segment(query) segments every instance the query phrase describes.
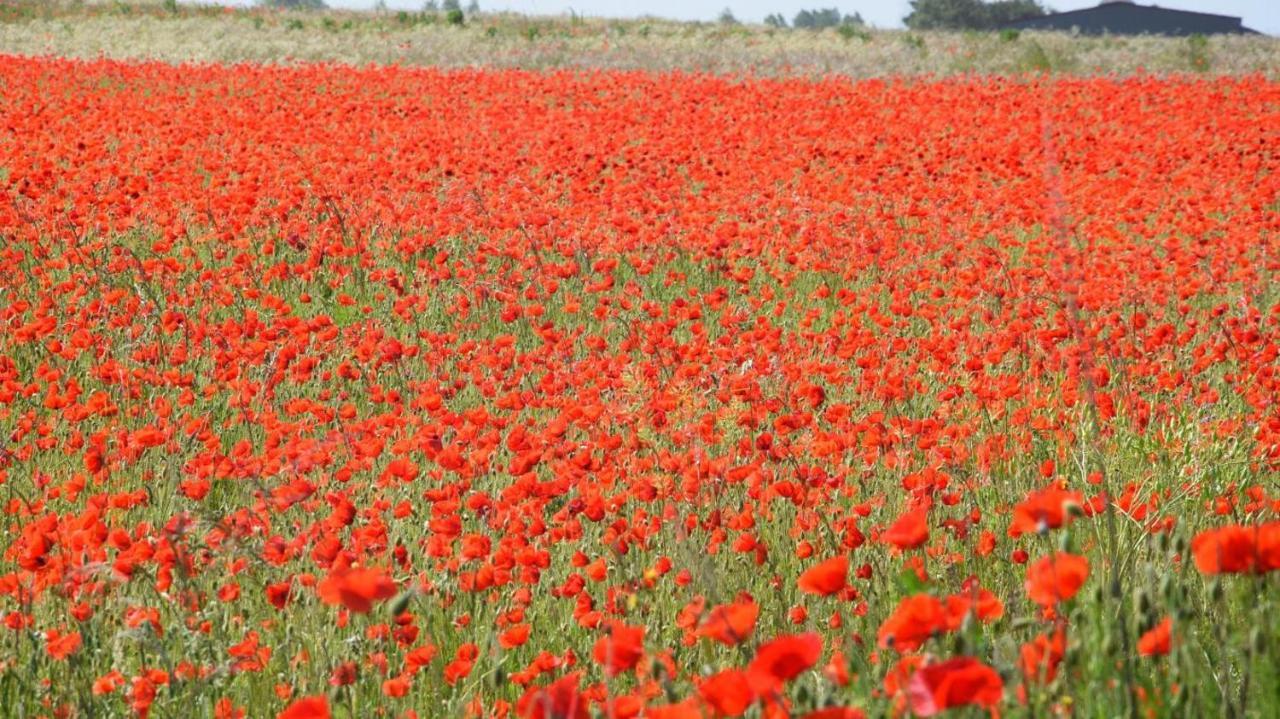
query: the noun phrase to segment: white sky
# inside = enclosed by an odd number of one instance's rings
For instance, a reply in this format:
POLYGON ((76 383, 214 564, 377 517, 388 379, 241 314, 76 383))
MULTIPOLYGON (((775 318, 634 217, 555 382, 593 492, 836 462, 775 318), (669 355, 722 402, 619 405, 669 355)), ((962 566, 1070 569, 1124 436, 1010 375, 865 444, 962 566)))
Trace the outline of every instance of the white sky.
MULTIPOLYGON (((909 10, 909 0, 479 0, 482 10, 499 11, 506 10, 528 14, 555 15, 568 13, 571 9, 580 15, 610 17, 633 17, 647 15, 688 20, 714 20, 726 6, 741 20, 759 22, 768 14, 779 12, 790 20, 800 9, 815 9, 835 6, 844 14, 860 13, 867 22, 878 27, 901 27, 901 19, 909 10)), ((1141 4, 1156 4, 1164 7, 1242 17, 1246 27, 1273 35, 1280 35, 1280 0, 1142 0, 1141 4)), ((1059 12, 1095 6, 1099 0, 1048 0, 1044 4, 1059 12)), ((330 7, 371 8, 376 0, 327 0, 330 7)), ((387 0, 388 8, 420 10, 424 0, 387 0)))

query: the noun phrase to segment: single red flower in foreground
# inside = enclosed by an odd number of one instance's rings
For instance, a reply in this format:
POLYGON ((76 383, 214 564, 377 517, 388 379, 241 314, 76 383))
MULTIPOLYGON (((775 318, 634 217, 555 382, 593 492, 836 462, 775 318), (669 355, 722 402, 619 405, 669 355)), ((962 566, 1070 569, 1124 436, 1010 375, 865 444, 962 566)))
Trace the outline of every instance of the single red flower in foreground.
POLYGON ((800 719, 865 719, 865 713, 859 709, 847 707, 830 707, 821 709, 804 714, 800 719))
POLYGON ((941 601, 929 594, 917 594, 900 601, 893 614, 881 625, 878 635, 878 644, 882 647, 892 647, 901 652, 912 652, 937 633, 945 631, 949 626, 948 615, 941 601))
POLYGON ((989 709, 994 708, 1003 699, 1003 682, 995 670, 979 661, 969 657, 959 657, 940 663, 924 666, 916 671, 908 683, 906 691, 911 710, 917 715, 923 717, 933 716, 949 708, 970 705, 976 705, 989 709))
POLYGON ((1172 621, 1170 617, 1165 617, 1160 623, 1142 635, 1138 642, 1138 653, 1143 656, 1163 656, 1170 652, 1172 645, 1172 621))
POLYGON ((1055 487, 1051 487, 1030 494, 1014 508, 1013 519, 1009 529, 1009 535, 1015 537, 1025 533, 1043 533, 1066 524, 1072 509, 1082 507, 1084 499, 1080 492, 1069 492, 1055 487))
POLYGON ((1040 634, 1031 641, 1023 644, 1020 653, 1022 672, 1029 683, 1050 683, 1056 676, 1058 666, 1065 655, 1066 637, 1064 631, 1060 628, 1051 635, 1040 634))
POLYGON ((46 637, 46 650, 50 657, 56 660, 64 660, 79 649, 82 643, 81 633, 77 632, 62 633, 57 630, 50 630, 46 637))
POLYGON ((710 638, 728 645, 740 643, 750 637, 759 614, 759 607, 755 602, 741 601, 714 607, 695 633, 698 637, 710 638))
POLYGON ((904 550, 916 548, 926 543, 929 536, 927 521, 927 508, 921 508, 906 513, 896 520, 881 536, 883 541, 904 550))
POLYGON ((730 669, 710 676, 698 686, 698 694, 715 713, 718 717, 739 717, 755 702, 756 696, 752 689, 747 672, 736 669, 730 669))
POLYGON ((1052 556, 1044 558, 1036 562, 1027 569, 1026 591, 1032 600, 1043 606, 1050 606, 1069 599, 1077 593, 1089 575, 1089 561, 1084 557, 1063 552, 1059 552, 1052 556))
POLYGON ((397 592, 396 584, 382 570, 335 568, 318 586, 319 595, 324 602, 330 604, 341 604, 350 610, 359 613, 366 613, 371 610, 374 601, 392 598, 397 592))
POLYGON ((593 657, 598 664, 603 665, 610 677, 634 667, 643 656, 643 641, 646 627, 640 626, 629 626, 622 622, 615 621, 611 623, 606 631, 606 635, 598 640, 593 647, 593 657))
POLYGON ((826 595, 834 594, 844 589, 847 585, 848 561, 847 556, 841 555, 815 565, 800 575, 798 585, 802 591, 813 594, 826 595))
POLYGON ((1246 572, 1252 568, 1254 553, 1253 530, 1237 525, 1229 525, 1217 529, 1201 532, 1192 539, 1191 548, 1197 569, 1203 574, 1210 575, 1246 572))
POLYGON ((822 640, 815 632, 798 635, 783 635, 760 646, 747 669, 751 685, 757 695, 762 695, 776 690, 783 684, 814 665, 822 654, 822 640))
POLYGON ((580 672, 573 672, 545 687, 530 687, 516 703, 516 714, 523 719, 588 719, 587 700, 579 691, 580 672))
POLYGON ((277 719, 330 719, 331 715, 327 697, 323 695, 300 698, 293 702, 283 711, 277 715, 277 719))

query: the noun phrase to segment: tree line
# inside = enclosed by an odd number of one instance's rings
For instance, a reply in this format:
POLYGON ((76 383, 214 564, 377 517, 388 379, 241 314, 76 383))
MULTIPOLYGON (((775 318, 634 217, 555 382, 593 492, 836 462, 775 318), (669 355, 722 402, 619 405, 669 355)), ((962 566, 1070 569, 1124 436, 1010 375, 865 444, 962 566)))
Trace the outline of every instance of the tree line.
MULTIPOLYGON (((913 30, 986 30, 995 29, 1013 21, 1043 16, 1049 11, 1037 0, 912 0, 910 13, 903 18, 904 25, 913 30)), ((775 28, 819 29, 846 26, 859 27, 865 25, 859 13, 843 14, 835 7, 800 11, 789 21, 780 13, 769 14, 764 20, 765 24, 775 28)), ((291 9, 322 9, 326 7, 326 0, 257 0, 260 5, 291 9)), ((460 0, 426 0, 424 11, 461 12, 460 0)), ((734 24, 738 22, 730 9, 726 8, 719 17, 721 23, 734 24)), ((469 15, 479 12, 477 0, 471 0, 466 10, 469 15)))

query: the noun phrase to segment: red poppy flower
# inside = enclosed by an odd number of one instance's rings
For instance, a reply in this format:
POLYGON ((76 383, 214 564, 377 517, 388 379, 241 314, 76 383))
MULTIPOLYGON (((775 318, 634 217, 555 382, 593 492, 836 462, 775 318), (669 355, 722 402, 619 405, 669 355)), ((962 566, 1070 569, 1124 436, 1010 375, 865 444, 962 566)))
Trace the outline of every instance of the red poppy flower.
POLYGON ((1065 655, 1066 636, 1060 628, 1050 636, 1041 634, 1031 641, 1023 644, 1020 650, 1021 669, 1028 682, 1041 683, 1051 682, 1056 676, 1058 666, 1065 655))
POLYGON ((1041 559, 1031 565, 1027 570, 1026 591, 1032 600, 1043 606, 1050 606, 1074 597, 1089 575, 1089 564, 1087 559, 1081 556, 1059 552, 1052 556, 1041 559))
POLYGON ((562 677, 546 687, 531 687, 521 696, 516 705, 516 713, 522 719, 588 719, 588 701, 579 691, 580 673, 575 672, 562 677))
POLYGON ((904 550, 920 547, 928 541, 929 533, 927 521, 928 513, 927 508, 920 508, 906 513, 897 519, 881 536, 881 540, 904 550))
POLYGON ((328 697, 322 695, 301 698, 293 702, 283 711, 277 715, 277 719, 331 719, 328 697))
POLYGON ((1140 638, 1137 646, 1139 654, 1143 656, 1162 656, 1168 654, 1172 647, 1172 617, 1165 617, 1154 627, 1143 634, 1140 638))
POLYGON ((1254 556, 1254 533, 1251 529, 1237 525, 1229 525, 1217 529, 1201 532, 1192 539, 1191 548, 1197 568, 1201 573, 1208 575, 1247 572, 1252 568, 1254 556))
POLYGON ((730 669, 708 677, 698 687, 698 696, 720 717, 739 717, 757 700, 748 673, 742 670, 730 669))
POLYGON ((776 690, 783 684, 817 663, 822 653, 822 640, 817 634, 809 633, 798 635, 784 635, 767 642, 759 647, 747 670, 751 686, 757 695, 763 695, 776 690))
POLYGON ((396 584, 380 569, 343 569, 335 568, 318 586, 319 595, 323 601, 329 604, 341 604, 353 612, 364 613, 371 611, 374 601, 387 599, 395 596, 397 589, 396 584))
POLYGON ((646 629, 642 626, 630 626, 615 620, 608 625, 605 636, 601 637, 594 645, 592 655, 596 662, 605 667, 607 673, 611 676, 633 668, 644 655, 643 642, 646 629))
POLYGON ((936 634, 948 630, 948 615, 941 601, 929 594, 918 594, 902 599, 891 616, 881 625, 878 636, 878 644, 882 647, 892 647, 901 652, 910 652, 920 647, 923 643, 936 634))
POLYGON ((848 707, 830 707, 812 711, 801 716, 800 719, 865 719, 866 715, 862 710, 848 707))
POLYGON ((695 633, 699 637, 710 638, 728 645, 740 643, 750 637, 759 613, 759 606, 753 601, 740 601, 713 608, 695 633))
POLYGON ((975 705, 992 710, 1003 700, 1003 682, 995 670, 979 661, 969 657, 959 657, 940 663, 927 665, 917 669, 908 683, 906 692, 912 712, 921 717, 933 716, 947 709, 970 705, 975 705))
POLYGON ((1066 523, 1073 508, 1081 507, 1085 501, 1081 492, 1070 492, 1053 487, 1030 494, 1014 507, 1013 518, 1008 534, 1015 537, 1025 533, 1043 533, 1062 526, 1066 523))
POLYGON ((798 581, 798 586, 802 591, 813 594, 826 595, 834 594, 844 589, 847 585, 848 565, 847 556, 841 555, 820 563, 812 567, 801 574, 798 581))

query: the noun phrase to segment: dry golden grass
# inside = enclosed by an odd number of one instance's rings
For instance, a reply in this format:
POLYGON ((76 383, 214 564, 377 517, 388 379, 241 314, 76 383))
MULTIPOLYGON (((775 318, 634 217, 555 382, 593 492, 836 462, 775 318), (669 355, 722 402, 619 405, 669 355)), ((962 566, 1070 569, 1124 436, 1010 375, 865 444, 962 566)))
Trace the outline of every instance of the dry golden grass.
POLYGON ((696 71, 727 74, 880 76, 1047 71, 1084 74, 1108 74, 1204 72, 1212 74, 1258 73, 1280 78, 1280 39, 1262 36, 1213 37, 1200 47, 1186 39, 1147 37, 1084 38, 1052 33, 1025 33, 1017 37, 972 33, 858 32, 775 30, 759 26, 729 26, 649 20, 621 21, 488 15, 468 19, 465 27, 449 26, 443 16, 417 13, 283 12, 180 6, 175 10, 155 2, 140 4, 33 3, 0 1, 0 53, 209 62, 325 62, 425 65, 448 67, 486 66, 546 69, 566 67, 696 71))

